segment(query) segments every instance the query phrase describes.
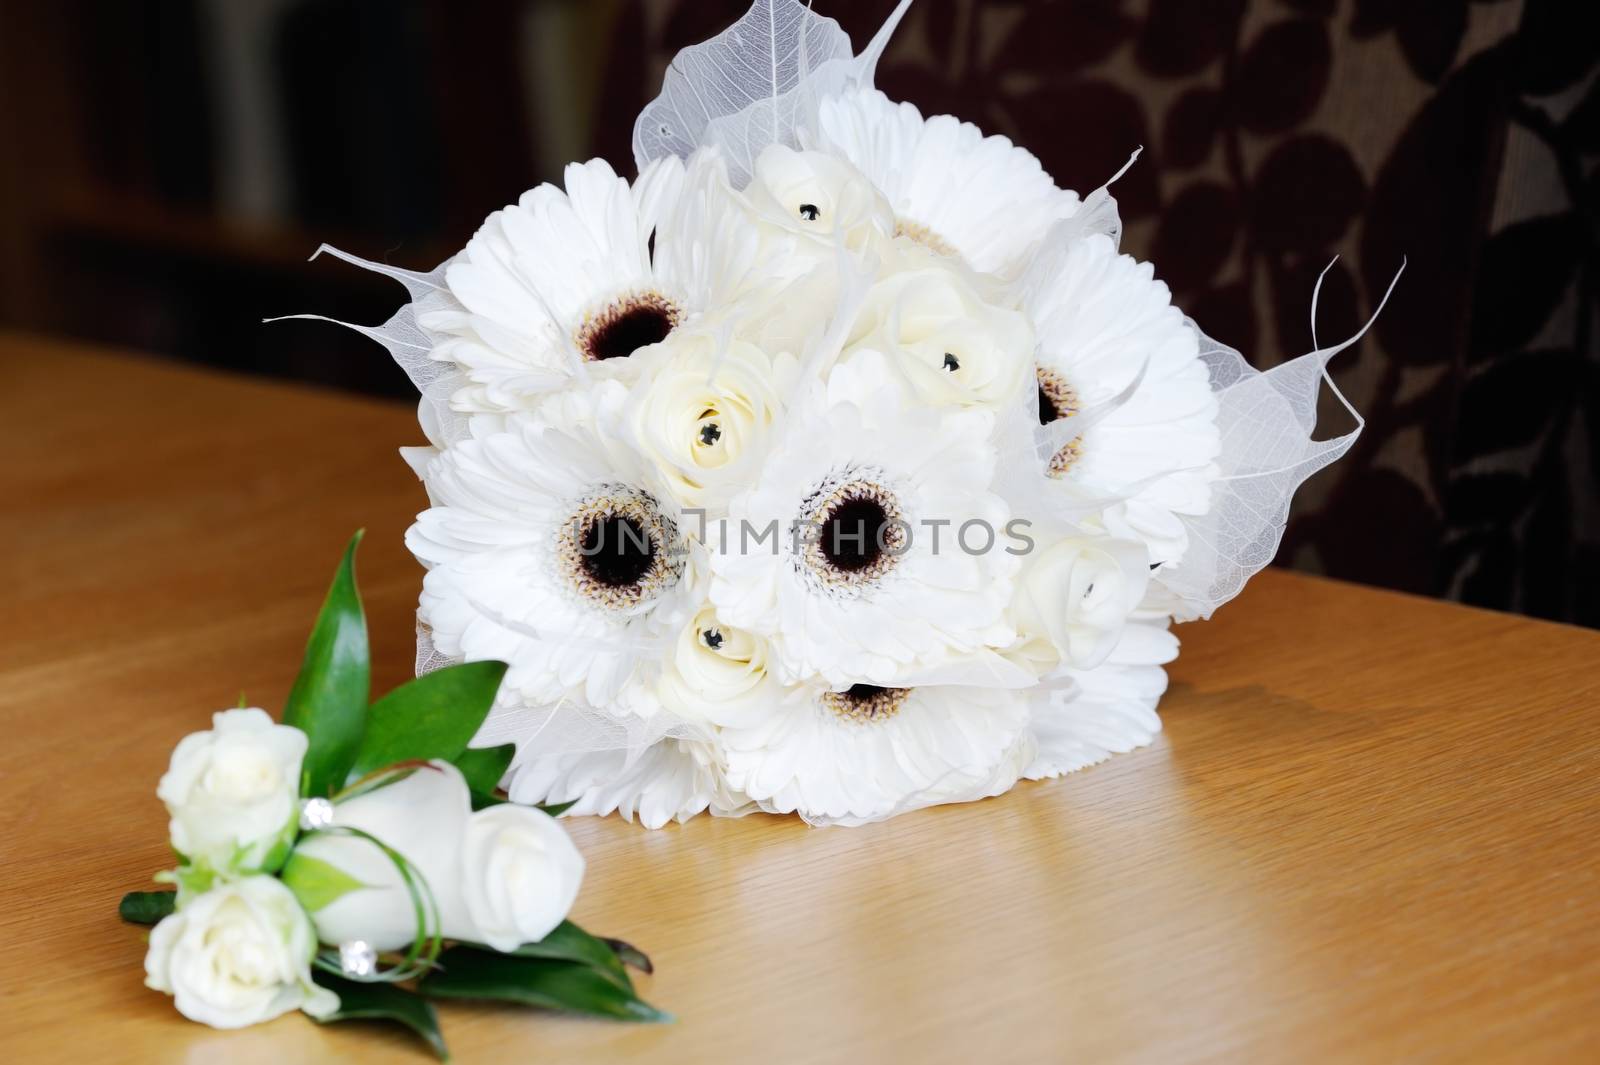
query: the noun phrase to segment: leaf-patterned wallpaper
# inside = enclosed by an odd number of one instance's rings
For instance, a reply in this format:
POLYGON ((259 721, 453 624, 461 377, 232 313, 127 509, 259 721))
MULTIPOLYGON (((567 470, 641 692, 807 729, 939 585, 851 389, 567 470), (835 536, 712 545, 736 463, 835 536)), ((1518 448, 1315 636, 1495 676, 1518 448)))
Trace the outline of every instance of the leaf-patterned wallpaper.
MULTIPOLYGON (((1029 147, 1062 184, 1085 191, 1103 183, 1141 145, 1143 157, 1114 188, 1128 225, 1124 250, 1152 261, 1180 304, 1211 334, 1265 367, 1311 348, 1310 296, 1317 274, 1337 255, 1322 292, 1317 337, 1347 337, 1368 317, 1404 257, 1407 273, 1371 335, 1336 359, 1333 377, 1369 421, 1353 453, 1301 490, 1279 564, 1499 608, 1600 626, 1600 340, 1596 340, 1600 240, 1600 3, 1532 0, 918 0, 880 67, 879 86, 929 112, 950 112, 1029 147)), ((633 0, 619 21, 596 152, 625 161, 629 123, 675 49, 717 33, 748 6, 746 0, 633 0)), ((816 1, 861 43, 881 21, 895 0, 816 1)))

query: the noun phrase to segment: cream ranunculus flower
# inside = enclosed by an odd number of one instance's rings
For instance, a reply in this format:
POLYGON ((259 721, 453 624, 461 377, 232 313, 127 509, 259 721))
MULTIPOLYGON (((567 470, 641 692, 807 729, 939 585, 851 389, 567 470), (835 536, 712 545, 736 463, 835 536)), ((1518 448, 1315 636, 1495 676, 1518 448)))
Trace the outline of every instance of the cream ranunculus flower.
POLYGON ((766 640, 748 631, 721 623, 710 603, 699 610, 667 655, 656 689, 662 705, 683 718, 722 725, 737 719, 744 710, 770 704, 777 696, 777 682, 768 671, 769 647, 766 640))
POLYGON ((783 408, 783 400, 798 373, 796 359, 785 353, 772 358, 751 343, 701 332, 675 336, 642 356, 650 361, 631 398, 627 415, 637 447, 652 460, 664 483, 684 508, 721 508, 733 494, 755 481, 783 408))
POLYGON ((855 167, 839 157, 818 151, 798 151, 776 143, 763 150, 755 161, 754 174, 743 195, 759 221, 781 232, 811 237, 824 250, 839 240, 851 251, 869 250, 886 244, 896 230, 893 212, 887 201, 855 167))
POLYGON ((223 883, 188 900, 179 911, 163 919, 152 931, 145 962, 147 987, 174 995, 177 1009, 189 1019, 223 1029, 243 1027, 270 1019, 297 1008, 315 1017, 325 1017, 339 1007, 338 995, 311 982, 310 964, 318 945, 312 924, 293 894, 275 877, 259 875, 223 883))
MULTIPOLYGON (((584 870, 583 859, 560 825, 551 816, 531 807, 501 805, 472 813, 468 786, 455 765, 435 761, 390 784, 335 804, 334 825, 362 830, 402 854, 426 881, 438 908, 441 934, 446 938, 481 943, 501 951, 542 939, 563 919, 575 900, 584 870)), ((285 881, 309 900, 313 894, 304 887, 327 874, 305 858, 330 866, 362 885, 313 910, 312 916, 321 940, 334 944, 361 939, 382 952, 410 945, 418 932, 412 898, 394 864, 368 840, 330 833, 313 833, 302 838, 284 871, 285 881)))
POLYGON ((1010 613, 1020 635, 1012 653, 1047 672, 1057 666, 1089 670, 1105 660, 1117 643, 1124 626, 1144 595, 1149 579, 1148 555, 1142 543, 1103 537, 1066 537, 1045 545, 1030 558, 1017 582, 1010 613))
POLYGON ((264 710, 251 708, 222 711, 213 716, 213 729, 187 735, 174 749, 168 769, 156 792, 169 811, 172 846, 190 862, 219 871, 272 871, 288 853, 297 823, 299 778, 308 738, 297 728, 276 724, 264 710))
POLYGON ((1033 376, 1034 334, 1025 316, 980 293, 984 280, 954 261, 919 248, 905 248, 892 258, 887 273, 869 289, 846 343, 844 357, 861 347, 889 353, 923 400, 934 405, 982 406, 1001 413, 1014 405, 1033 376))

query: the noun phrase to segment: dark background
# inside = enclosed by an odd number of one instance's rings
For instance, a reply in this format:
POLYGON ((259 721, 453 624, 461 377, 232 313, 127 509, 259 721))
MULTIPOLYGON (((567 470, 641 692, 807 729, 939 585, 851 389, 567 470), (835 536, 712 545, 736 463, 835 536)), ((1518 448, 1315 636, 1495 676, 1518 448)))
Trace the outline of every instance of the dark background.
MULTIPOLYGON (((1318 323, 1323 339, 1350 334, 1369 313, 1404 254, 1411 266, 1372 335, 1336 360, 1334 376, 1370 421, 1351 455, 1302 489, 1279 562, 1350 579, 1600 626, 1600 69, 1600 5, 1589 0, 918 0, 880 67, 879 86, 929 112, 948 111, 1030 147, 1064 187, 1095 188, 1143 144, 1141 161, 1115 188, 1128 224, 1125 250, 1148 259, 1205 329, 1264 368, 1309 349, 1311 284, 1335 252, 1318 323)), ((320 241, 409 267, 429 268, 459 249, 485 215, 574 160, 600 154, 631 173, 631 123, 675 49, 717 33, 748 6, 730 0, 0 0, 0 326, 62 334, 219 366, 404 397, 410 388, 379 347, 339 328, 298 321, 262 327, 260 317, 302 311, 378 323, 403 299, 398 287, 332 260, 305 261, 320 241)), ((894 0, 815 0, 863 44, 894 0)))

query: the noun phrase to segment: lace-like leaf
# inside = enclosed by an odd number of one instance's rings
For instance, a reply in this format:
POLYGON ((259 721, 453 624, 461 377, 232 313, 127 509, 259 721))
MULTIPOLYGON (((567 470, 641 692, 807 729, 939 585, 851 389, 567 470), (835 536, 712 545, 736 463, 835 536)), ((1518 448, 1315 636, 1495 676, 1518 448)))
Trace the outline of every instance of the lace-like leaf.
POLYGON ((716 143, 727 152, 731 180, 740 186, 748 180, 760 150, 773 143, 798 146, 797 129, 806 124, 819 98, 852 85, 870 85, 878 56, 911 0, 902 0, 860 57, 853 56, 850 40, 833 19, 817 15, 797 0, 758 0, 732 27, 710 40, 682 49, 668 66, 661 94, 643 109, 635 124, 633 144, 636 163, 641 171, 653 160, 671 155, 686 157, 698 147, 716 143))

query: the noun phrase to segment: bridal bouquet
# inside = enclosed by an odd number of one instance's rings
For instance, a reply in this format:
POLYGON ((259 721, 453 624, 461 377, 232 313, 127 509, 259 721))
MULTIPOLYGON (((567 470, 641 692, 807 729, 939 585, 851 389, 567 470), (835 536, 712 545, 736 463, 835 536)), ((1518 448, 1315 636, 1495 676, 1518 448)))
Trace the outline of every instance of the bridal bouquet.
POLYGON ((1150 266, 1119 253, 1120 219, 1106 186, 1082 196, 1058 187, 1027 150, 946 115, 927 116, 872 89, 873 68, 907 0, 859 56, 837 24, 793 0, 762 0, 723 35, 679 53, 635 127, 636 179, 592 159, 490 216, 462 252, 426 275, 362 262, 405 283, 413 300, 371 335, 386 345, 419 387, 427 446, 403 451, 430 498, 406 540, 427 571, 419 606, 419 673, 447 663, 502 660, 510 669, 476 742, 517 745, 505 781, 511 799, 662 824, 708 811, 796 813, 812 823, 863 823, 928 805, 979 799, 1146 744, 1161 727, 1155 709, 1178 645, 1169 623, 1208 616, 1274 555, 1294 488, 1349 447, 1356 435, 1311 439, 1330 346, 1260 374, 1184 316, 1150 266))
POLYGON ((148 987, 171 994, 185 1017, 219 1028, 245 1027, 297 1009, 322 1022, 376 1018, 408 1026, 446 1057, 431 999, 488 999, 630 1020, 667 1019, 637 997, 625 964, 649 971, 649 959, 624 942, 596 939, 566 919, 582 879, 585 862, 549 810, 506 803, 493 793, 513 751, 466 746, 492 705, 506 664, 484 660, 428 673, 369 705, 365 620, 355 586, 352 541, 312 635, 280 725, 262 709, 240 708, 214 714, 213 727, 181 739, 156 792, 170 814, 170 839, 179 867, 156 877, 177 890, 129 893, 119 908, 124 920, 153 925, 145 965, 148 987))

